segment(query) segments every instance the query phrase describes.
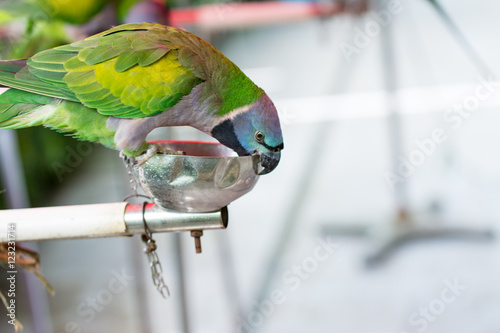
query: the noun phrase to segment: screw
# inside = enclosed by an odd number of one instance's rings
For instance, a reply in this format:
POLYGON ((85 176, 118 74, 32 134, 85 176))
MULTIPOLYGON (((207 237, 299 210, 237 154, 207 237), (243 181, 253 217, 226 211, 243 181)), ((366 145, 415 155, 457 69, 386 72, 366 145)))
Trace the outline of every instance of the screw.
POLYGON ((202 251, 201 245, 201 241, 200 237, 203 236, 203 230, 192 230, 191 232, 191 236, 194 237, 195 241, 195 245, 196 253, 201 253, 202 251))

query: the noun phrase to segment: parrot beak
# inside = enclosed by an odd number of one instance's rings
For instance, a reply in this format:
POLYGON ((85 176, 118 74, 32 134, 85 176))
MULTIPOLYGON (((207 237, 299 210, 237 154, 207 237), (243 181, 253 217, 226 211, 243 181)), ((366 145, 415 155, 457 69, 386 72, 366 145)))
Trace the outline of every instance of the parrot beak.
POLYGON ((257 174, 262 175, 267 174, 274 170, 277 166, 280 160, 281 152, 281 150, 279 150, 275 152, 264 153, 260 154, 260 163, 263 169, 257 174))

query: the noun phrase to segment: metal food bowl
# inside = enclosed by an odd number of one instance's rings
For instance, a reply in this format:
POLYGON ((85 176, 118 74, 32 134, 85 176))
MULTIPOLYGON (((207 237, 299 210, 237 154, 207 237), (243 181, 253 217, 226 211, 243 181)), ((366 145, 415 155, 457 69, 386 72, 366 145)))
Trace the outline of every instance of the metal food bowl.
MULTIPOLYGON (((140 166, 134 165, 133 174, 136 180, 147 194, 159 205, 165 208, 183 212, 209 212, 219 210, 248 192, 253 188, 258 179, 259 156, 247 156, 239 157, 232 150, 218 143, 182 141, 163 141, 154 143, 170 150, 184 152, 185 155, 156 154, 140 166)), ((139 155, 135 160, 141 159, 139 155)))

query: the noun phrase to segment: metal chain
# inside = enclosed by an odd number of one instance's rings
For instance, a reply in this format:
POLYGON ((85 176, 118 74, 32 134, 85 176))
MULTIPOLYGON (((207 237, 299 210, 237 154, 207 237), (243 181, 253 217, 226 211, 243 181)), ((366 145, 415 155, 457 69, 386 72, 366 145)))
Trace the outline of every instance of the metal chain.
POLYGON ((129 179, 130 186, 133 192, 133 196, 138 196, 137 192, 138 184, 134 176, 133 175, 133 163, 131 159, 121 152, 120 153, 120 157, 122 157, 123 162, 126 168, 130 181, 129 179))
POLYGON ((145 232, 142 236, 142 240, 143 240, 146 246, 144 252, 146 253, 151 270, 153 282, 156 288, 163 298, 168 299, 170 296, 170 292, 168 287, 163 278, 163 270, 156 251, 157 247, 155 240, 152 238, 152 234, 146 222, 145 218, 145 214, 146 202, 143 202, 142 215, 145 232))

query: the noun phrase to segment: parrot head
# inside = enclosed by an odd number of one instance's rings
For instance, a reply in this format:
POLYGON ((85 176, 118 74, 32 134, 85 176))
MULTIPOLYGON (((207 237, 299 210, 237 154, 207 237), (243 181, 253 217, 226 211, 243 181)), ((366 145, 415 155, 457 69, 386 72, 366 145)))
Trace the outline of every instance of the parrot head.
POLYGON ((255 103, 232 111, 228 116, 222 118, 220 122, 211 130, 211 135, 221 143, 226 146, 232 149, 240 156, 245 156, 255 154, 259 155, 263 169, 259 174, 266 174, 274 170, 278 164, 280 160, 281 151, 284 147, 281 129, 277 111, 274 105, 268 96, 264 93, 255 103))

